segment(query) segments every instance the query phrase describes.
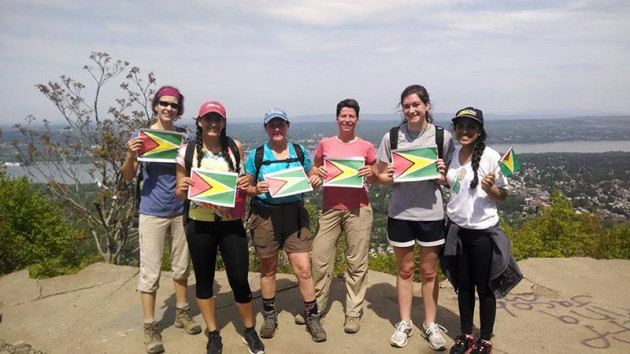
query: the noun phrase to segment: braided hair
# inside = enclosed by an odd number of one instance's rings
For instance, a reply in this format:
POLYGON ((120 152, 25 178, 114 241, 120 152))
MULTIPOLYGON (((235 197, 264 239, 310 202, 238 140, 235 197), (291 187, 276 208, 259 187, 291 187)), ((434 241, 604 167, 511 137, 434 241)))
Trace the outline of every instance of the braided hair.
POLYGON ((481 158, 486 146, 485 142, 487 134, 482 124, 480 127, 480 134, 476 140, 471 160, 471 166, 474 172, 474 176, 470 184, 470 188, 473 189, 477 187, 478 183, 478 170, 481 158))
MULTIPOLYGON (((220 142, 222 155, 224 159, 228 165, 231 171, 238 172, 237 168, 240 168, 240 166, 235 167, 232 158, 230 158, 228 143, 226 132, 226 127, 224 126, 220 133, 219 142, 220 142)), ((198 124, 197 126, 195 146, 197 155, 197 167, 201 167, 201 163, 203 156, 203 129, 198 124)), ((238 154, 238 151, 233 151, 232 154, 238 154)))

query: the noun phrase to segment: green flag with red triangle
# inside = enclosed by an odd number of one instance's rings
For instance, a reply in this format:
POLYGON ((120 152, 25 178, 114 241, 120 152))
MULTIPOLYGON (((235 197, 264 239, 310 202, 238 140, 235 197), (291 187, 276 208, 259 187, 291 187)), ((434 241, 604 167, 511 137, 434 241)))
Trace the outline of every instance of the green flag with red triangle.
POLYGON ((182 144, 186 134, 173 131, 150 129, 141 129, 139 135, 143 140, 142 150, 138 154, 138 160, 145 162, 160 162, 175 163, 178 151, 182 144))

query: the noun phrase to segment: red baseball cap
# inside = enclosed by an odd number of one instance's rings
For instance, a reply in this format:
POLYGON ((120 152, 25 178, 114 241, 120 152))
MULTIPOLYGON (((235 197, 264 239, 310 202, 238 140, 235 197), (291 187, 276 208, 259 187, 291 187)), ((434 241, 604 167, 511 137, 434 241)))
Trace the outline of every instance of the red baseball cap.
POLYGON ((198 116, 193 118, 194 119, 196 120, 201 117, 209 113, 216 113, 218 114, 225 119, 226 119, 226 112, 225 108, 222 104, 217 101, 209 101, 202 104, 199 110, 198 116))

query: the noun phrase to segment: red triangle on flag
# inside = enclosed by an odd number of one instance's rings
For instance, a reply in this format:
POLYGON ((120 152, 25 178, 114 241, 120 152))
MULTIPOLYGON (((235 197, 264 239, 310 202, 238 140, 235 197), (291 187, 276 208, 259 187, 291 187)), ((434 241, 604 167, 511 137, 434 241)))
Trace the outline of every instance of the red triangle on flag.
POLYGON ((143 132, 140 132, 140 138, 141 136, 143 140, 142 153, 140 154, 143 154, 150 151, 155 148, 159 146, 159 143, 155 141, 152 137, 143 132))
POLYGON ((393 160, 395 167, 395 171, 394 176, 397 177, 401 175, 406 171, 412 166, 413 166, 413 162, 403 157, 396 153, 393 153, 393 160))
POLYGON ((288 181, 274 178, 266 177, 265 179, 269 185, 269 191, 272 196, 282 189, 282 188, 287 182, 288 181))
POLYGON ((329 181, 335 178, 343 173, 343 171, 329 161, 328 161, 326 165, 327 175, 325 179, 325 181, 329 181))
POLYGON ((208 183, 204 178, 195 171, 192 172, 192 177, 194 184, 189 188, 191 188, 189 196, 193 197, 213 188, 213 186, 208 183))

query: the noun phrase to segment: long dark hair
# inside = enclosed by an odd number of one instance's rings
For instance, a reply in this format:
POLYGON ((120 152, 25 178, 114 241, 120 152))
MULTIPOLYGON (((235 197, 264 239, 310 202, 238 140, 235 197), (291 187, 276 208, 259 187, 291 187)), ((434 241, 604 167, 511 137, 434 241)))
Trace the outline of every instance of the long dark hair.
POLYGON ((485 143, 487 136, 486 132, 482 124, 480 124, 480 134, 476 140, 473 148, 473 152, 471 160, 471 166, 473 170, 474 174, 473 179, 470 184, 470 188, 473 189, 477 187, 478 183, 478 170, 480 162, 481 157, 485 149, 486 145, 485 143))
MULTIPOLYGON (((416 94, 419 98, 425 105, 430 104, 430 99, 429 94, 425 87, 415 84, 417 85, 411 85, 404 89, 401 95, 400 101, 399 105, 402 107, 403 102, 404 98, 412 94, 416 94)), ((426 113, 426 119, 428 123, 433 123, 433 117, 429 110, 426 113)), ((407 122, 406 121, 403 114, 403 123, 407 122)))
MULTIPOLYGON (((228 140, 226 132, 226 126, 224 126, 220 133, 219 140, 221 147, 222 156, 227 163, 231 171, 239 172, 240 166, 234 166, 234 162, 230 156, 229 151, 228 140)), ((197 167, 201 167, 201 163, 203 156, 202 150, 203 146, 203 130, 199 124, 197 124, 196 137, 196 143, 197 161, 197 167)), ((239 154, 239 151, 232 151, 233 154, 239 154)))

